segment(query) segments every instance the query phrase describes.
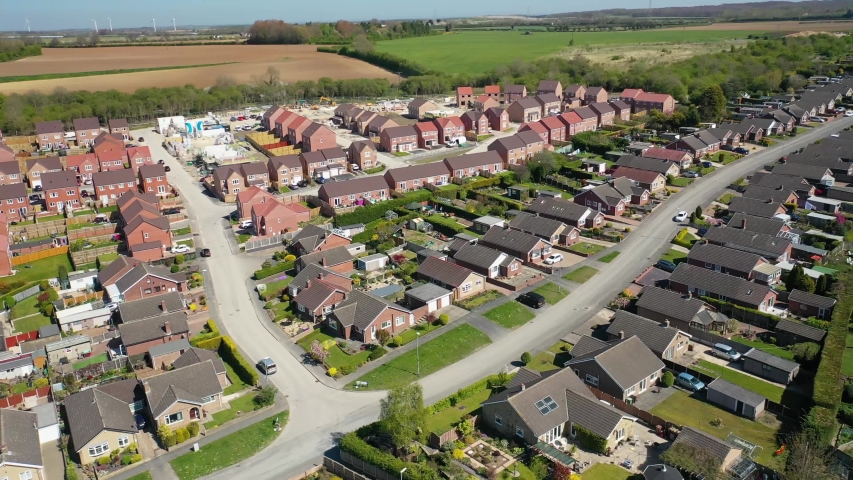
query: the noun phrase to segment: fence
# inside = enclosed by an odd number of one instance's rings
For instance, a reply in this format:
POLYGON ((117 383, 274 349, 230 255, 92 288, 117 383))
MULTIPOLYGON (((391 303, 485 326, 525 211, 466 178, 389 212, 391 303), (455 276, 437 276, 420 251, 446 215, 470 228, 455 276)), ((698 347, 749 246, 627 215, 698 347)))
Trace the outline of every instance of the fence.
POLYGON ((40 289, 39 285, 36 285, 14 295, 13 296, 16 302, 20 302, 39 293, 40 289))
MULTIPOLYGON (((452 427, 452 428, 440 434, 440 435, 434 432, 431 432, 429 438, 429 445, 434 448, 438 449, 444 444, 449 441, 455 441, 461 439, 462 437, 459 433, 456 427, 452 427)), ((478 425, 480 419, 480 415, 471 415, 471 421, 474 426, 478 425)), ((447 407, 451 409, 455 407, 447 407)))
POLYGON ((0 409, 9 408, 13 408, 21 404, 24 404, 24 408, 31 408, 46 403, 51 390, 51 386, 45 386, 19 394, 12 395, 8 397, 0 399, 0 409))
POLYGON ((6 337, 5 340, 6 349, 18 346, 22 342, 38 339, 38 330, 28 332, 23 333, 10 337, 6 337))
POLYGON ((109 223, 96 226, 93 226, 76 229, 68 229, 67 235, 69 242, 79 239, 86 239, 100 236, 110 238, 116 233, 117 225, 109 223))
POLYGON ((616 408, 637 418, 649 425, 655 430, 656 426, 661 425, 665 433, 671 425, 680 428, 681 426, 667 421, 648 412, 640 409, 633 405, 628 404, 622 400, 597 389, 597 388, 587 385, 593 393, 598 399, 609 403, 616 408))
POLYGON ((398 476, 390 474, 372 464, 366 462, 342 450, 340 452, 343 463, 351 466, 354 470, 344 467, 342 468, 350 473, 350 477, 342 476, 345 480, 349 479, 358 480, 366 480, 371 478, 378 480, 397 480, 398 476))
POLYGON ((94 220, 95 216, 94 214, 86 214, 82 215, 75 215, 74 217, 70 217, 65 219, 65 224, 71 226, 69 225, 74 225, 84 223, 90 223, 94 220))
MULTIPOLYGON (((326 456, 324 456, 323 465, 330 473, 345 480, 370 480, 369 478, 361 474, 326 456)), ((341 452, 342 457, 346 452, 341 452)), ((351 457, 351 455, 347 454, 347 456, 351 457)))
POLYGON ((700 343, 710 346, 720 343, 730 346, 739 353, 744 354, 753 348, 752 347, 733 341, 712 332, 702 330, 692 326, 688 328, 688 332, 694 339, 698 339, 700 343))
POLYGON ((121 357, 113 360, 107 360, 109 361, 89 365, 73 372, 78 381, 91 376, 95 377, 109 371, 121 369, 125 367, 129 364, 129 357, 121 357))
POLYGON ((18 238, 25 236, 28 238, 39 238, 62 235, 65 235, 66 231, 66 227, 64 223, 52 222, 42 224, 16 225, 10 227, 10 232, 13 237, 18 238))
POLYGON ((63 247, 58 247, 33 253, 18 256, 12 258, 12 265, 16 266, 39 260, 61 255, 67 255, 69 248, 68 246, 61 246, 63 247))
POLYGON ((119 244, 114 244, 101 247, 87 249, 71 253, 71 258, 72 262, 75 266, 75 268, 82 265, 95 262, 98 256, 113 253, 117 253, 119 244))
POLYGON ((108 342, 113 339, 119 337, 119 330, 114 330, 112 331, 107 331, 100 335, 94 336, 90 338, 92 345, 96 345, 102 343, 108 342))
POLYGON ((291 232, 259 239, 258 240, 248 241, 244 243, 245 251, 248 252, 272 247, 281 246, 286 238, 292 238, 293 234, 287 235, 291 232))

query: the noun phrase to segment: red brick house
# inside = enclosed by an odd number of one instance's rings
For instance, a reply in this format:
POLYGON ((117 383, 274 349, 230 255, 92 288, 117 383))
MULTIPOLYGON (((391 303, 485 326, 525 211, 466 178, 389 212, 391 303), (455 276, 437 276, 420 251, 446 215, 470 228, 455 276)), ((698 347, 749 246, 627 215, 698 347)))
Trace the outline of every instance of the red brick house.
POLYGON ((139 215, 122 228, 132 257, 145 261, 150 261, 163 258, 167 248, 172 246, 173 238, 169 220, 161 215, 150 219, 143 215, 139 215))
POLYGON ((685 152, 691 155, 695 159, 704 156, 708 151, 709 146, 697 137, 693 136, 685 136, 678 140, 667 145, 666 146, 667 149, 674 150, 681 152, 685 152))
POLYGON ((310 221, 310 210, 306 207, 298 203, 284 205, 273 197, 261 196, 260 201, 251 206, 250 214, 256 234, 261 237, 277 235, 287 232, 293 231, 299 229, 299 223, 310 221))
POLYGON ((501 98, 501 87, 498 85, 486 85, 484 91, 485 95, 499 102, 501 98))
POLYGON ((611 105, 607 103, 594 102, 589 104, 588 107, 594 112, 595 112, 598 118, 598 126, 601 127, 605 125, 613 125, 616 116, 615 111, 611 105))
POLYGON ((35 131, 38 145, 40 150, 51 149, 64 148, 68 145, 65 140, 64 127, 62 121, 54 120, 55 121, 35 122, 35 131))
POLYGON ((49 172, 57 172, 62 171, 62 164, 59 156, 48 157, 28 160, 26 161, 27 177, 30 187, 34 188, 42 185, 42 179, 43 175, 49 172))
POLYGON ((361 205, 390 198, 390 190, 384 178, 380 176, 353 179, 343 182, 335 182, 322 184, 318 192, 318 197, 324 201, 335 207, 344 207, 361 205))
POLYGON ((312 123, 303 131, 301 139, 303 151, 315 151, 327 148, 331 148, 337 146, 335 133, 330 129, 322 124, 312 123))
MULTIPOLYGON (((186 291, 186 274, 180 273, 172 274, 167 267, 150 265, 134 258, 133 260, 118 258, 119 265, 133 265, 131 269, 124 268, 116 275, 109 279, 103 286, 112 301, 121 301, 128 302, 166 294, 172 292, 181 292, 186 291)), ((110 265, 105 271, 110 269, 114 264, 110 265)), ((150 318, 161 318, 160 316, 150 318)))
POLYGON ((274 130, 275 126, 273 121, 280 115, 284 113, 285 111, 284 107, 274 105, 269 108, 262 116, 260 120, 262 127, 269 131, 274 130))
POLYGON ((23 176, 20 171, 19 163, 16 160, 11 162, 0 162, 0 185, 14 184, 23 182, 23 176))
POLYGON ((297 183, 303 179, 304 169, 302 162, 299 155, 293 154, 292 155, 276 156, 270 157, 267 164, 270 181, 277 188, 285 187, 297 183))
POLYGON ((634 113, 645 111, 657 110, 667 115, 674 113, 675 107, 675 100, 671 95, 667 94, 652 93, 646 92, 641 92, 635 97, 634 97, 633 108, 634 113))
POLYGON ((438 137, 440 143, 445 143, 454 139, 465 136, 465 125, 459 117, 442 117, 434 120, 434 123, 438 129, 438 137))
POLYGON ((535 122, 541 119, 542 115, 542 108, 539 102, 535 98, 523 97, 511 103, 507 109, 510 120, 517 123, 526 123, 535 122))
POLYGON ((484 112, 486 109, 499 106, 500 104, 498 100, 494 98, 484 94, 479 96, 471 102, 471 105, 475 111, 480 112, 484 112))
POLYGON ((97 117, 90 117, 86 118, 77 118, 72 121, 77 145, 81 147, 87 147, 91 145, 96 137, 101 133, 100 124, 97 117))
POLYGON ((156 163, 151 154, 149 147, 145 146, 138 147, 132 147, 127 149, 127 153, 128 163, 130 164, 132 169, 137 170, 142 166, 154 165, 156 163))
POLYGON ((477 244, 498 250, 520 259, 526 264, 541 264, 544 260, 551 252, 552 248, 552 244, 535 235, 530 234, 517 230, 513 230, 506 227, 498 227, 496 226, 489 229, 477 244))
POLYGON ((606 184, 594 188, 586 190, 575 196, 573 200, 576 204, 584 206, 610 216, 620 216, 625 210, 627 203, 624 197, 610 185, 606 184))
POLYGON ((560 102, 562 101, 563 95, 563 89, 560 81, 556 80, 541 80, 538 85, 537 90, 537 96, 542 96, 548 94, 552 94, 556 96, 560 102))
POLYGON ((666 148, 652 147, 642 152, 642 157, 664 160, 677 164, 681 169, 688 168, 692 163, 692 155, 687 152, 685 152, 666 148))
POLYGON ((331 314, 334 308, 344 300, 350 290, 341 287, 333 283, 324 281, 319 279, 310 279, 307 284, 292 300, 296 305, 296 309, 305 318, 315 323, 319 323, 325 320, 327 315, 331 314))
POLYGON ((536 122, 528 123, 521 126, 518 131, 519 133, 524 132, 532 132, 539 136, 540 139, 544 142, 549 142, 549 132, 546 126, 539 121, 536 122))
POLYGON ((619 166, 612 173, 613 178, 625 177, 635 182, 640 186, 648 190, 652 193, 665 189, 666 184, 666 178, 660 173, 651 171, 632 168, 631 167, 619 166))
POLYGON ((82 204, 78 185, 74 173, 67 171, 45 172, 41 177, 41 183, 43 188, 47 209, 51 211, 60 212, 67 208, 76 209, 80 208, 82 204))
POLYGON ((251 209, 256 204, 271 201, 275 201, 275 197, 265 190, 255 186, 253 186, 237 194, 236 199, 236 209, 239 219, 246 219, 251 217, 251 209))
POLYGON ((629 105, 633 106, 634 99, 644 90, 638 89, 629 88, 624 90, 619 96, 619 100, 623 101, 629 105))
POLYGON ((539 94, 534 98, 541 108, 541 117, 544 118, 551 115, 558 115, 562 110, 560 97, 552 93, 539 94))
POLYGON ((418 132, 412 125, 406 126, 399 126, 387 128, 382 131, 380 135, 380 145, 384 151, 393 152, 410 152, 416 149, 418 144, 418 132))
POLYGON ((514 165, 523 164, 526 158, 526 144, 516 135, 500 138, 492 142, 486 149, 490 152, 495 152, 502 161, 504 165, 514 165))
POLYGON ((588 105, 592 103, 603 103, 607 102, 608 98, 608 92, 602 87, 590 87, 586 89, 583 97, 583 101, 584 105, 588 105))
POLYGON ((439 106, 432 102, 421 98, 417 98, 408 103, 407 107, 409 118, 417 120, 425 117, 428 112, 433 112, 439 110, 439 106))
POLYGON ((439 144, 438 139, 438 128, 433 122, 419 122, 414 125, 414 127, 418 135, 418 146, 421 148, 431 148, 439 144))
POLYGON ((304 118, 293 112, 285 110, 277 116, 271 118, 271 124, 274 129, 275 136, 283 139, 288 136, 290 124, 294 122, 298 118, 304 118))
POLYGON ((399 126, 395 121, 389 118, 379 115, 375 115, 367 124, 367 136, 372 137, 380 136, 384 129, 399 126))
POLYGON ((556 142, 564 142, 566 138, 566 125, 560 120, 558 116, 551 116, 541 120, 540 124, 546 128, 548 135, 546 140, 545 138, 546 143, 553 144, 556 142))
POLYGON ((416 319, 413 312, 379 297, 359 291, 352 291, 347 296, 331 313, 325 321, 326 328, 332 333, 347 340, 351 339, 367 343, 375 341, 377 330, 386 330, 393 337, 414 326, 416 319))
POLYGON ((329 178, 334 177, 346 173, 347 169, 347 155, 340 147, 334 146, 335 147, 326 148, 319 150, 325 160, 325 166, 321 165, 322 166, 314 171, 314 175, 328 179, 329 178))
POLYGON ((526 131, 515 134, 525 145, 525 155, 528 160, 544 149, 547 144, 547 140, 543 140, 541 136, 535 134, 531 131, 526 131))
POLYGON ((505 109, 497 107, 486 109, 485 114, 489 122, 491 129, 497 131, 503 131, 509 128, 509 114, 505 109))
POLYGON ((120 170, 125 169, 128 164, 128 162, 125 150, 111 150, 113 149, 100 152, 96 154, 100 165, 101 172, 120 170))
POLYGON ((575 113, 581 118, 581 123, 576 129, 576 133, 588 131, 596 131, 598 127, 598 116, 589 106, 585 106, 572 111, 575 113))
POLYGON ((93 180, 94 196, 97 202, 103 206, 114 204, 119 197, 128 191, 138 191, 137 178, 132 169, 123 169, 121 170, 100 172, 93 174, 93 180))
POLYGON ((314 123, 306 118, 297 115, 290 122, 287 127, 287 141, 294 145, 300 145, 303 138, 303 132, 314 123))
POLYGON ((527 96, 527 90, 525 85, 508 85, 504 90, 503 104, 507 105, 511 104, 516 101, 527 96))
POLYGON ((5 140, 2 136, 2 132, 0 132, 0 163, 17 162, 14 150, 3 143, 5 140))
POLYGON ((120 197, 116 203, 119 207, 120 216, 123 224, 125 225, 129 224, 138 217, 142 217, 146 219, 156 219, 162 216, 157 204, 156 199, 152 204, 145 200, 139 200, 122 203, 123 199, 138 192, 129 191, 120 197))
POLYGON ((556 117, 565 127, 565 139, 569 139, 576 134, 585 130, 582 130, 586 125, 583 119, 574 111, 568 111, 556 117))
MULTIPOLYGON (((136 356, 146 354, 150 348, 188 338, 190 333, 186 312, 179 311, 132 322, 118 325, 121 342, 128 356, 136 356)), ((143 290, 149 290, 148 285, 143 285, 143 290)))
POLYGON ((82 183, 92 179, 93 174, 100 171, 98 162, 96 156, 92 153, 85 153, 87 154, 71 155, 65 157, 66 170, 75 172, 77 177, 78 182, 82 183))
POLYGON ((818 295, 804 291, 794 289, 790 292, 788 302, 788 310, 796 315, 804 318, 813 317, 824 320, 830 320, 836 303, 835 299, 818 295))
POLYGON ((480 171, 488 171, 492 173, 498 173, 504 170, 504 162, 498 152, 490 150, 486 152, 469 154, 453 157, 445 158, 443 162, 450 171, 452 178, 463 178, 478 175, 480 171))
POLYGON ((377 113, 369 111, 363 111, 358 115, 353 118, 352 127, 352 132, 364 136, 370 136, 369 125, 375 118, 379 116, 377 113))
POLYGON ((267 188, 269 185, 269 175, 265 162, 247 162, 235 166, 239 168, 239 171, 247 187, 254 185, 263 188, 267 188))
POLYGON ((473 88, 469 86, 465 87, 457 87, 456 103, 458 107, 463 107, 467 106, 473 98, 473 88))
MULTIPOLYGON (((345 247, 351 244, 350 239, 332 231, 312 225, 307 225, 293 237, 290 247, 293 252, 301 257, 322 252, 330 252, 317 258, 326 259, 315 263, 321 264, 326 263, 325 267, 334 267, 346 259, 350 261, 348 269, 339 271, 344 273, 352 269, 352 256, 345 247), (336 261, 339 257, 340 262, 336 261)), ((296 269, 300 271, 303 265, 312 262, 297 259, 296 269)))
POLYGON ((615 119, 623 121, 630 121, 631 117, 631 104, 627 103, 620 99, 618 100, 612 100, 608 103, 614 111, 615 115, 615 119))
POLYGON ((584 98, 587 89, 582 85, 572 84, 565 87, 563 94, 564 110, 580 107, 584 98))
POLYGON ((170 192, 169 184, 164 165, 155 164, 153 165, 144 165, 138 169, 138 174, 139 186, 142 192, 157 195, 158 197, 167 196, 170 192))
MULTIPOLYGON (((349 163, 353 166, 353 170, 363 170, 373 168, 379 165, 378 154, 375 144, 372 141, 362 140, 352 142, 348 150, 349 163)), ((435 131, 437 137, 437 127, 435 131)))
MULTIPOLYGON (((19 221, 25 219, 28 214, 28 207, 27 190, 24 184, 20 183, 12 184, 0 185, 0 212, 5 218, 0 228, 5 228, 7 221, 19 221)), ((0 245, 4 246, 8 246, 8 232, 4 244, 0 236, 0 245)))
POLYGON ((389 188, 402 192, 423 188, 425 184, 438 185, 443 185, 448 183, 451 177, 451 173, 448 166, 443 162, 434 162, 387 170, 384 176, 389 188))
POLYGON ((490 130, 489 121, 485 114, 480 111, 470 111, 463 113, 460 117, 464 125, 465 131, 473 131, 478 135, 484 135, 488 134, 490 130))
POLYGON ((669 278, 669 286, 671 290, 687 295, 706 296, 717 299, 722 299, 733 304, 762 311, 766 311, 775 305, 778 293, 769 286, 749 281, 741 278, 688 264, 682 262, 675 270, 669 278))

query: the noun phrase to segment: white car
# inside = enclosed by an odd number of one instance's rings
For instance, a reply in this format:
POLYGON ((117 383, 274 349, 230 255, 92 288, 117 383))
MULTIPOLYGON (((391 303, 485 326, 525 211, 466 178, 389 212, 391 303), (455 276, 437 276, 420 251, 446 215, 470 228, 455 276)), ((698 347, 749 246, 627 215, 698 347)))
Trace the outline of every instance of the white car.
POLYGON ((674 217, 674 221, 679 223, 684 221, 688 218, 689 214, 685 211, 679 211, 677 215, 674 217))
POLYGON ((244 229, 248 229, 253 227, 253 223, 251 220, 247 220, 245 221, 244 221, 239 224, 239 228, 244 229))
POLYGON ((560 254, 551 254, 550 256, 545 259, 544 263, 551 265, 561 262, 563 260, 563 256, 560 254))
POLYGON ((848 110, 850 111, 845 111, 844 116, 847 117, 853 117, 853 110, 848 110))
POLYGON ((183 243, 172 248, 172 253, 186 253, 190 252, 191 248, 183 243))

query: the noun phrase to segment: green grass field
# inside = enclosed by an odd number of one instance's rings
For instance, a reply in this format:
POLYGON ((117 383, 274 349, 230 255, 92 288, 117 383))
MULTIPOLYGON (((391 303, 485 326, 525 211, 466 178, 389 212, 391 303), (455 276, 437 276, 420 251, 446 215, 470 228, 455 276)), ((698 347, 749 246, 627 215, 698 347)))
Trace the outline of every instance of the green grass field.
POLYGON ((538 32, 529 36, 517 31, 468 31, 428 37, 423 37, 377 42, 376 50, 393 54, 413 61, 429 68, 450 73, 481 74, 500 65, 509 64, 518 59, 528 61, 559 54, 564 51, 588 45, 612 46, 663 43, 673 44, 682 42, 701 43, 715 43, 738 38, 744 38, 752 32, 744 31, 687 31, 672 29, 617 32, 549 32, 538 32))
POLYGON ((16 281, 22 281, 26 282, 37 281, 58 277, 59 267, 63 264, 69 272, 74 270, 68 255, 58 255, 46 258, 15 267, 17 271, 16 275, 4 278, 4 280, 10 283, 16 281), (32 268, 26 268, 27 264, 32 268))
POLYGON ((462 419, 462 417, 469 414, 475 415, 479 409, 482 402, 489 398, 491 394, 491 390, 487 388, 462 401, 427 418, 426 431, 435 433, 439 435, 449 430, 462 419))
POLYGON ((205 428, 210 429, 219 426, 237 418, 237 412, 250 412, 256 410, 256 405, 254 402, 255 395, 250 392, 228 402, 230 406, 229 408, 212 414, 213 419, 211 421, 204 424, 205 428))
POLYGON ((532 312, 516 301, 510 301, 494 308, 485 313, 483 316, 495 323, 509 329, 516 329, 536 317, 532 312))
POLYGON ((774 402, 778 403, 782 403, 782 396, 785 389, 777 385, 751 376, 739 371, 720 365, 703 360, 699 360, 698 370, 704 370, 706 373, 720 377, 732 383, 759 394, 774 402))
POLYGON ((766 352, 772 355, 780 357, 791 361, 795 361, 793 353, 786 348, 763 342, 759 340, 749 340, 739 336, 733 336, 731 340, 766 352))
POLYGON ((361 351, 354 355, 347 355, 335 342, 335 338, 328 335, 320 330, 316 330, 299 341, 298 344, 307 352, 311 352, 311 346, 315 340, 322 344, 328 341, 331 341, 327 351, 329 355, 326 359, 326 364, 330 367, 340 368, 345 365, 349 365, 355 368, 366 362, 370 352, 366 350, 361 351))
POLYGON ((615 251, 607 254, 599 258, 599 261, 605 263, 609 263, 615 259, 620 253, 621 252, 615 251))
MULTIPOLYGON (((631 472, 620 466, 603 463, 597 463, 583 473, 582 479, 587 480, 627 480, 632 479, 633 476, 631 472)), ((637 478, 642 478, 642 476, 638 476, 637 478)))
POLYGON ((147 471, 133 476, 128 479, 129 480, 153 480, 153 478, 150 473, 150 472, 147 471))
POLYGON ((679 251, 680 250, 671 249, 660 258, 660 259, 669 261, 677 265, 687 260, 687 253, 679 251))
POLYGON ((606 249, 606 247, 601 245, 585 242, 579 242, 569 247, 569 250, 590 256, 594 255, 606 249))

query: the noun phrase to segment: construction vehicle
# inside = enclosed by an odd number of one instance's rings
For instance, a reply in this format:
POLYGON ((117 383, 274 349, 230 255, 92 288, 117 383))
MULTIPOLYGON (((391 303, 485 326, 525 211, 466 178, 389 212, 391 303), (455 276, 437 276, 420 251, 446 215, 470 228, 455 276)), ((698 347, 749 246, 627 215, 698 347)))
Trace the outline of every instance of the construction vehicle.
POLYGON ((310 107, 311 110, 319 110, 319 105, 317 105, 315 104, 310 107))
POLYGON ((327 97, 320 97, 319 101, 320 105, 324 105, 327 104, 331 106, 336 106, 336 102, 331 99, 327 97))

